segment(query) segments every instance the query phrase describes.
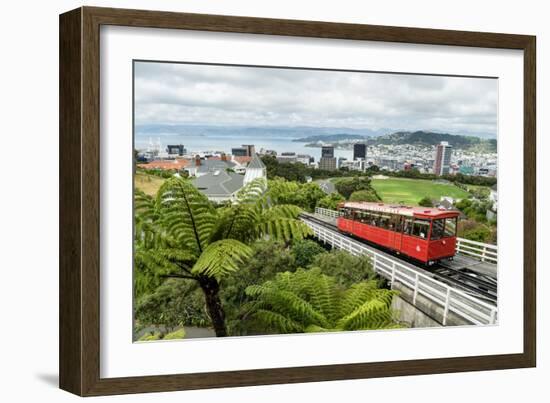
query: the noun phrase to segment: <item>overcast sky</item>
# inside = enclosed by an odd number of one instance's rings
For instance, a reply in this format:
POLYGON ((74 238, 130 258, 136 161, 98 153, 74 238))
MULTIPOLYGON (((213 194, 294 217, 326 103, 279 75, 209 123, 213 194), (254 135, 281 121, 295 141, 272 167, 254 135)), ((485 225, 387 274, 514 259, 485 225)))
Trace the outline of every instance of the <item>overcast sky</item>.
POLYGON ((153 123, 258 126, 302 126, 363 128, 375 129, 384 128, 414 130, 435 130, 461 134, 490 134, 496 137, 497 125, 497 79, 488 79, 325 71, 162 63, 136 62, 135 67, 135 115, 137 124, 153 123))

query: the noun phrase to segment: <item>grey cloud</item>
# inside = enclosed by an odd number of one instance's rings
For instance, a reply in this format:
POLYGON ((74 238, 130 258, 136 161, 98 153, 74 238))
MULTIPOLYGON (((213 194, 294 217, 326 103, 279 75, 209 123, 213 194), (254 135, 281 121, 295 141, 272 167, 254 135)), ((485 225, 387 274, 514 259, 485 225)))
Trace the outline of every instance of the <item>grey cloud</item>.
POLYGON ((135 106, 137 123, 178 123, 244 125, 292 125, 329 126, 377 129, 385 127, 415 130, 426 129, 470 133, 484 132, 496 135, 498 82, 494 79, 346 72, 269 68, 138 62, 135 66, 135 106))

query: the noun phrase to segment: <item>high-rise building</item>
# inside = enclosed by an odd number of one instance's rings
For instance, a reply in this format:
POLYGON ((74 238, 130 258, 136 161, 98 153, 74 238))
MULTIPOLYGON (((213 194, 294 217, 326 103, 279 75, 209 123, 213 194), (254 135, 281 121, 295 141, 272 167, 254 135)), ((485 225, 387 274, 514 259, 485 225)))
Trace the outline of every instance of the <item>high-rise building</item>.
POLYGON ((243 145, 241 146, 247 150, 247 156, 251 157, 255 155, 256 154, 255 149, 255 147, 256 146, 248 144, 250 145, 243 145))
POLYGON ((321 154, 321 158, 333 158, 334 156, 334 147, 332 146, 322 146, 321 154))
POLYGON ((334 156, 334 146, 323 146, 321 152, 321 157, 319 161, 319 169, 332 171, 337 169, 337 160, 334 156))
POLYGON ((333 157, 321 157, 319 161, 319 169, 324 170, 332 171, 336 170, 337 166, 337 159, 333 157))
POLYGON ((353 160, 357 160, 360 159, 366 160, 367 148, 366 144, 362 143, 355 143, 353 147, 353 160))
POLYGON ((447 142, 442 142, 436 146, 434 162, 434 174, 439 176, 449 174, 450 168, 451 159, 452 151, 452 146, 447 142))

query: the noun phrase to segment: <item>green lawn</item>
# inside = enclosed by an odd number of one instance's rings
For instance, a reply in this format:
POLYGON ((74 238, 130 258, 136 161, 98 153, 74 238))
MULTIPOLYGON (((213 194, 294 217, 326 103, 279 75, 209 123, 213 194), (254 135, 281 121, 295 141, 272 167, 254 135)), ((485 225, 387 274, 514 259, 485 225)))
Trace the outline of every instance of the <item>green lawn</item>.
POLYGON ((384 202, 391 203, 401 203, 409 205, 417 205, 420 200, 427 196, 432 199, 439 200, 441 196, 449 196, 456 199, 469 198, 469 193, 451 184, 444 184, 436 183, 430 180, 399 178, 389 178, 387 179, 372 179, 372 185, 384 202))

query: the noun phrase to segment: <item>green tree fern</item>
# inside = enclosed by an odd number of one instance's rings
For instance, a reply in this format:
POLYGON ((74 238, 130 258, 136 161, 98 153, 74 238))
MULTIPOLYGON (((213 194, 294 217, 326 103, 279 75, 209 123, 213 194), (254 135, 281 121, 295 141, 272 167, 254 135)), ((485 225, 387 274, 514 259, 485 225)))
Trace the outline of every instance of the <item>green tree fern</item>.
POLYGON ((252 182, 242 189, 235 203, 228 206, 217 208, 196 188, 186 179, 172 177, 164 182, 154 198, 138 190, 135 195, 135 294, 140 295, 158 287, 167 278, 176 278, 197 281, 204 294, 207 310, 217 336, 226 336, 225 316, 219 295, 220 279, 238 270, 245 260, 250 258, 252 251, 248 244, 256 240, 267 238, 286 241, 303 238, 310 233, 309 227, 297 218, 300 211, 298 207, 290 205, 272 205, 265 195, 266 181, 261 179, 252 182))
POLYGON ((293 273, 288 272, 280 273, 272 280, 260 285, 247 286, 246 293, 253 299, 245 308, 252 319, 256 321, 267 331, 277 333, 322 332, 392 328, 400 327, 391 308, 391 302, 396 291, 378 288, 377 280, 362 281, 347 288, 340 287, 335 279, 322 273, 318 267, 310 270, 299 270, 293 273))

